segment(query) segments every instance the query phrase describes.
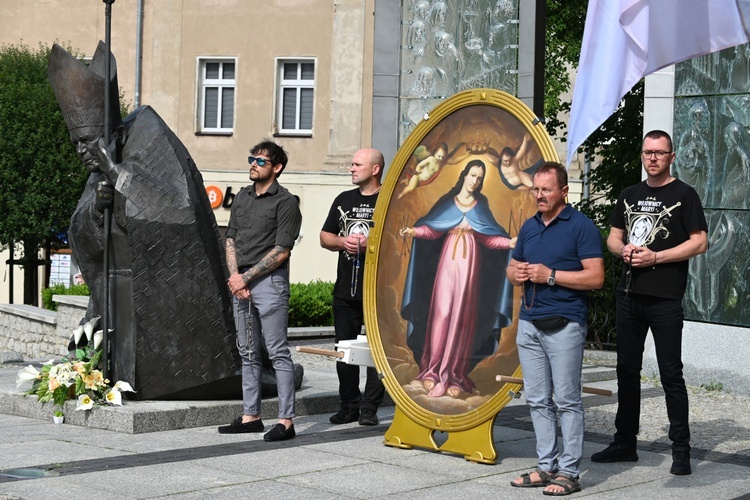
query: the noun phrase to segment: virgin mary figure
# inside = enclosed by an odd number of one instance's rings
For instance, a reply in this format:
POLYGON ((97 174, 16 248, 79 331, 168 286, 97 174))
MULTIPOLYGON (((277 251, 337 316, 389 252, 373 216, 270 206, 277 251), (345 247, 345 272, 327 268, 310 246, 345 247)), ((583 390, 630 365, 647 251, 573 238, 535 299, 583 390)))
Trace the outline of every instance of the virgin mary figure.
POLYGON ((512 323, 513 291, 504 274, 509 261, 509 250, 516 242, 496 221, 490 210, 487 198, 481 193, 486 173, 484 161, 476 159, 467 163, 455 186, 435 203, 431 210, 413 226, 400 229, 401 237, 413 237, 411 255, 402 300, 401 315, 407 322, 407 343, 419 365, 418 379, 432 397, 448 396, 457 397, 463 392, 472 393, 476 385, 468 375, 478 362, 495 352, 499 342, 501 329, 512 323))

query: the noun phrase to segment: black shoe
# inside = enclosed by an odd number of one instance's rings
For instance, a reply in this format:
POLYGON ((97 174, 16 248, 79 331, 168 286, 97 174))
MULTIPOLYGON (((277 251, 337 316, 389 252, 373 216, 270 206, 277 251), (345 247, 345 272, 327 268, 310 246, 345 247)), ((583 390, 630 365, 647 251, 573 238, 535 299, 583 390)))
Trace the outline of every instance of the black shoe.
POLYGON ((378 419, 376 411, 371 409, 362 409, 358 421, 360 425, 369 426, 373 426, 378 424, 378 419))
POLYGON ((688 475, 692 473, 690 462, 690 452, 674 452, 674 450, 672 454, 673 460, 672 465, 670 469, 670 473, 676 475, 688 475))
POLYGON ((358 420, 360 416, 360 413, 358 409, 353 410, 343 409, 337 413, 333 415, 329 418, 329 421, 334 424, 342 424, 354 422, 358 420))
POLYGON ((276 423, 271 430, 264 435, 264 440, 270 442, 275 441, 279 441, 288 440, 294 438, 296 434, 293 423, 287 429, 284 424, 280 423, 276 423))
POLYGON ((260 419, 254 420, 247 423, 242 423, 242 416, 240 416, 229 425, 218 427, 218 432, 223 434, 246 433, 256 433, 264 431, 264 425, 260 419))
POLYGON ((622 462, 634 462, 638 461, 638 457, 635 446, 629 445, 623 443, 613 442, 608 447, 601 451, 593 454, 591 458, 593 462, 603 463, 622 462))

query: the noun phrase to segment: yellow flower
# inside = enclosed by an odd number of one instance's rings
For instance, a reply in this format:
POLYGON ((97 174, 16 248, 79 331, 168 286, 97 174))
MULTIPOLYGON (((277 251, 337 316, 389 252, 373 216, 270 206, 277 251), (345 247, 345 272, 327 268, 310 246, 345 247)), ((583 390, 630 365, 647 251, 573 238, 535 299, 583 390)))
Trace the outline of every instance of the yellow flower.
POLYGON ((96 390, 97 389, 104 385, 104 381, 102 372, 98 370, 94 370, 88 375, 82 375, 82 379, 83 379, 86 389, 96 390))
POLYGON ((79 396, 77 402, 76 411, 81 410, 88 410, 93 407, 94 401, 87 394, 83 394, 79 396))
POLYGON ((105 396, 105 400, 110 404, 115 405, 122 405, 122 397, 120 391, 113 389, 108 392, 105 396))
POLYGON ((54 392, 60 385, 60 383, 57 378, 53 377, 50 377, 48 383, 48 388, 49 392, 54 392))
POLYGON ((81 361, 77 362, 73 365, 73 370, 82 376, 85 375, 86 369, 85 364, 81 361))

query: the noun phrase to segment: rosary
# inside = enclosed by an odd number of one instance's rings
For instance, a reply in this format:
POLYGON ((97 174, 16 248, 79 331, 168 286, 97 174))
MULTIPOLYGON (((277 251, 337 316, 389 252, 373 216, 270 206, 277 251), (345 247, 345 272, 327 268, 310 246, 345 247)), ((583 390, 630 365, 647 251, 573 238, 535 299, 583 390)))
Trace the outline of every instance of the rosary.
POLYGON ((628 268, 626 272, 625 285, 625 289, 624 291, 626 298, 631 290, 632 272, 632 258, 635 252, 635 249, 632 249, 630 253, 630 258, 628 264, 628 268))
POLYGON ((535 283, 533 283, 532 288, 532 295, 530 304, 527 305, 526 301, 526 297, 525 290, 526 289, 525 284, 522 288, 522 300, 523 306, 527 311, 531 309, 533 306, 534 301, 535 297, 535 283))
POLYGON ((361 245, 360 240, 361 239, 357 238, 357 252, 354 264, 352 268, 351 286, 350 291, 351 297, 355 297, 357 289, 358 283, 358 276, 361 265, 361 258, 360 260, 361 252, 361 245))

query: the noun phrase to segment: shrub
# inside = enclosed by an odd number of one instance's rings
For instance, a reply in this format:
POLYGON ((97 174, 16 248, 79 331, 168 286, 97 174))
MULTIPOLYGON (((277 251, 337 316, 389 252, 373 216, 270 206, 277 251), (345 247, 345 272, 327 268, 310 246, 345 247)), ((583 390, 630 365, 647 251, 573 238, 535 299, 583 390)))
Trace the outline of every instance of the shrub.
MULTIPOLYGON (((290 285, 290 298, 289 327, 326 326, 333 326, 332 299, 333 283, 317 280, 307 284, 299 283, 290 285)), ((52 311, 57 311, 57 303, 52 300, 53 295, 90 295, 88 286, 84 284, 67 287, 61 283, 42 290, 42 297, 43 307, 52 311)))
POLYGON ((333 326, 332 296, 334 283, 317 280, 306 284, 299 283, 290 285, 289 327, 328 326, 333 326))
POLYGON ((55 311, 57 310, 58 304, 51 299, 55 295, 80 295, 89 296, 90 292, 88 287, 86 284, 72 285, 68 287, 62 284, 57 284, 42 290, 42 303, 44 308, 55 311))

